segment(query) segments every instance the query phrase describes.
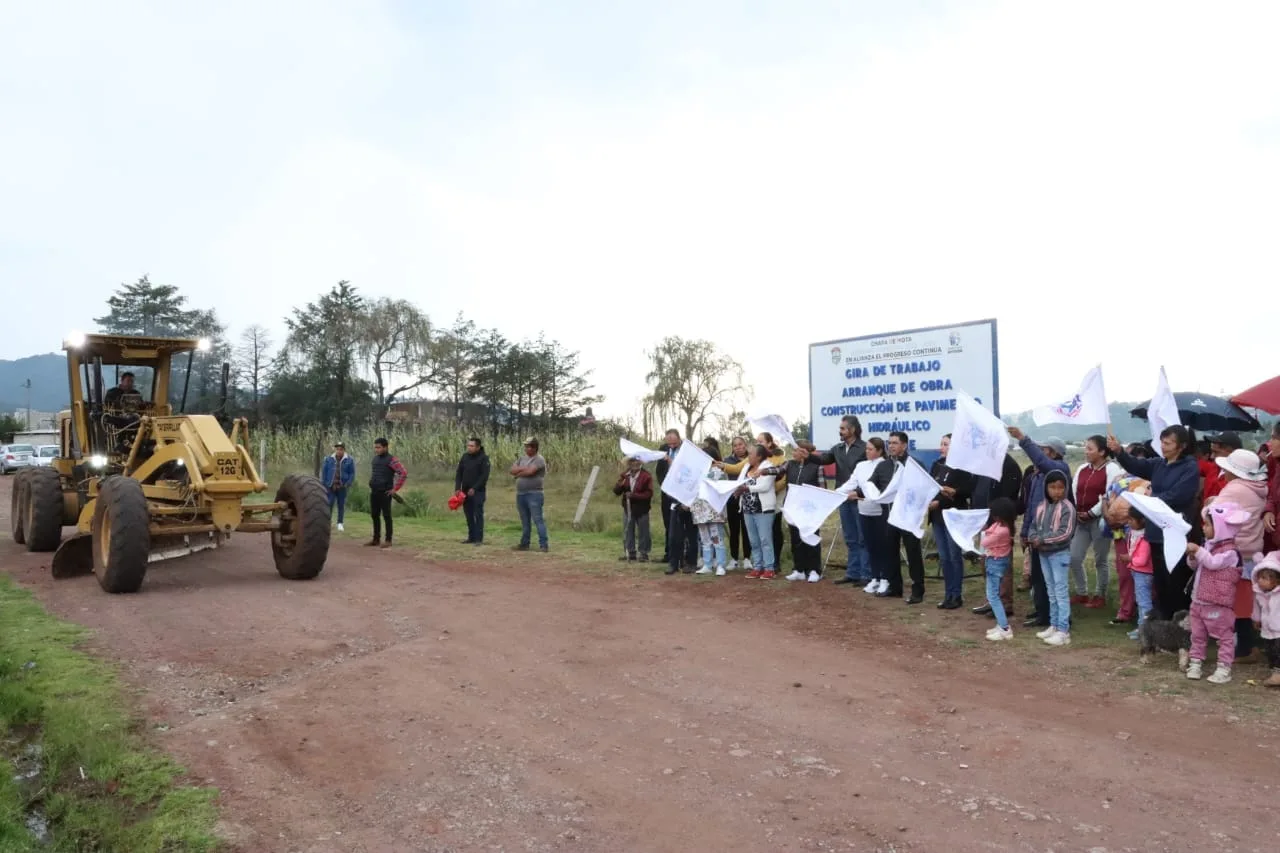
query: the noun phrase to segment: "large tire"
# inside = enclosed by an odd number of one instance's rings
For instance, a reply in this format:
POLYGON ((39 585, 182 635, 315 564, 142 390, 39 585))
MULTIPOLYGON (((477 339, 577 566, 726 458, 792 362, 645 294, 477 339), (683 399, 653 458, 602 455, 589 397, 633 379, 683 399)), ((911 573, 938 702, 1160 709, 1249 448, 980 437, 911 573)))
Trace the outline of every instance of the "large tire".
POLYGON ((282 522, 280 530, 272 532, 272 550, 278 573, 286 579, 301 580, 313 579, 321 573, 326 561, 330 543, 330 515, 327 492, 318 479, 307 475, 294 474, 286 477, 277 491, 276 501, 288 504, 280 516, 282 522))
POLYGON ((41 467, 28 470, 25 482, 24 533, 27 550, 34 552, 56 551, 61 541, 64 509, 61 476, 52 467, 41 467))
POLYGON ((130 477, 116 476, 105 480, 100 484, 92 525, 93 570, 102 589, 109 593, 134 593, 141 587, 147 569, 150 550, 150 521, 147 503, 141 484, 130 477))
POLYGON ((12 540, 17 544, 22 545, 26 540, 25 532, 26 506, 24 487, 28 470, 22 470, 17 473, 12 484, 10 518, 12 540))

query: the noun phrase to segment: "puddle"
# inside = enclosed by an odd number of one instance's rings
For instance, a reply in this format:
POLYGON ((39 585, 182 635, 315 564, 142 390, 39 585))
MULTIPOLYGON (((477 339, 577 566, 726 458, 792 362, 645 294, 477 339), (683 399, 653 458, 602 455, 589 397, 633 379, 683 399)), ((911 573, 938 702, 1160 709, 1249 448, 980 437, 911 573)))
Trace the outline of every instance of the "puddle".
POLYGON ((40 807, 40 801, 36 799, 40 792, 43 769, 43 749, 40 743, 29 738, 37 736, 34 732, 28 734, 26 739, 19 739, 8 741, 9 751, 12 756, 13 779, 27 803, 24 819, 25 826, 39 844, 46 845, 52 841, 47 818, 40 807))

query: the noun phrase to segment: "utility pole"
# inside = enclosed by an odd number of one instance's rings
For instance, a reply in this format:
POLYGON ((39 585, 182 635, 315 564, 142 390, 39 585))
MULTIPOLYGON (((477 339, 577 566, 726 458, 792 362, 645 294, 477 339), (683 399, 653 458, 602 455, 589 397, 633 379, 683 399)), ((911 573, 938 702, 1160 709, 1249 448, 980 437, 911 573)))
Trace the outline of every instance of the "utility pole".
POLYGON ((26 388, 26 415, 27 431, 30 432, 32 428, 31 421, 31 395, 32 383, 29 377, 20 387, 26 388))

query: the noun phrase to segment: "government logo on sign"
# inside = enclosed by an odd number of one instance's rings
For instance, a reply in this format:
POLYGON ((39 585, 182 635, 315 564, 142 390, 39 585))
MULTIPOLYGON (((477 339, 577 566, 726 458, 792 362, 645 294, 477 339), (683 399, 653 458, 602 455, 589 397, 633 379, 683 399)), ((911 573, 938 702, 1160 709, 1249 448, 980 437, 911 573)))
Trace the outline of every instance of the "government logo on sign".
POLYGON ((831 358, 833 365, 839 365, 841 362, 842 353, 839 347, 833 347, 831 350, 831 358))
POLYGON ((956 331, 952 331, 949 335, 949 353, 957 353, 963 350, 961 343, 961 335, 956 331))

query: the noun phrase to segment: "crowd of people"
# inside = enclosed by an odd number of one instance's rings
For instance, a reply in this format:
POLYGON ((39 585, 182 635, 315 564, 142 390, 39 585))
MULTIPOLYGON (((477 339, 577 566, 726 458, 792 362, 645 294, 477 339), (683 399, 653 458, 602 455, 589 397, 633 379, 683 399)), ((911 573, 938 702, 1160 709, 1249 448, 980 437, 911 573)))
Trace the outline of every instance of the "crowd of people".
MULTIPOLYGON (((1111 622, 1135 640, 1147 619, 1173 620, 1184 613, 1192 636, 1186 676, 1201 679, 1210 638, 1217 643, 1216 667, 1207 679, 1215 684, 1230 681, 1234 663, 1266 657, 1273 671, 1265 684, 1280 688, 1280 424, 1255 453, 1232 431, 1197 440, 1191 430, 1177 424, 1161 431, 1159 442, 1123 445, 1113 436, 1094 435, 1084 442, 1084 461, 1071 471, 1064 441, 1050 436, 1037 441, 1013 426, 1007 431, 1031 463, 1023 470, 1007 452, 1000 479, 978 476, 948 465, 950 435, 942 438, 939 457, 928 470, 939 490, 927 509, 943 580, 939 610, 963 609, 966 552, 947 530, 947 509, 988 511, 980 537, 987 599, 971 611, 995 621, 986 638, 997 643, 1014 637, 1014 550, 1022 553, 1022 591, 1031 591, 1031 609, 1020 624, 1050 646, 1070 645, 1073 608, 1108 608, 1114 564, 1119 599, 1111 622), (1190 525, 1185 551, 1171 557, 1164 546, 1165 531, 1134 504, 1136 493, 1156 498, 1190 525), (1087 577, 1086 557, 1093 553, 1093 579, 1087 577)), ((713 460, 707 478, 738 483, 722 508, 700 496, 687 506, 663 493, 662 485, 685 439, 670 429, 652 475, 639 457, 628 459, 612 488, 623 510, 623 561, 649 562, 654 544, 649 514, 656 499, 663 527, 662 562, 668 575, 683 573, 722 576, 740 567, 750 579, 776 579, 788 543, 793 569, 785 580, 818 583, 824 576, 823 554, 782 514, 788 484, 828 487, 827 468, 847 495, 838 512, 847 557, 836 585, 854 585, 873 596, 919 606, 926 595, 922 537, 889 522, 893 503, 881 499, 909 459, 910 437, 901 431, 863 440, 859 418, 846 415, 839 427, 839 442, 825 452, 802 439, 787 454, 768 432, 733 439, 726 455, 715 438, 705 438, 699 446, 713 460)), ((535 530, 541 552, 550 548, 542 504, 546 464, 536 439, 529 438, 511 468, 522 531, 516 550, 529 550, 535 530)), ((393 534, 391 504, 407 480, 406 470, 381 437, 374 442, 369 485, 374 547, 390 548, 393 534)), ((456 469, 454 499, 466 515, 468 545, 484 542, 484 506, 491 464, 479 438, 471 438, 456 469)), ((346 495, 355 480, 355 466, 339 442, 320 472, 342 530, 346 495)))

